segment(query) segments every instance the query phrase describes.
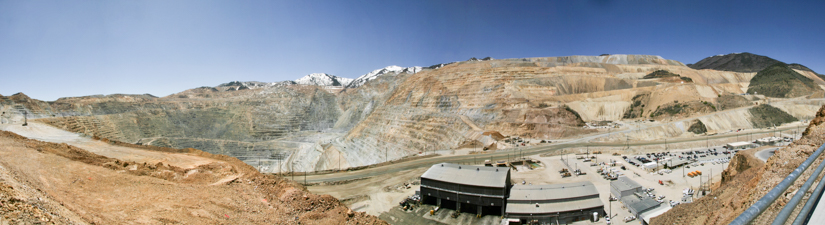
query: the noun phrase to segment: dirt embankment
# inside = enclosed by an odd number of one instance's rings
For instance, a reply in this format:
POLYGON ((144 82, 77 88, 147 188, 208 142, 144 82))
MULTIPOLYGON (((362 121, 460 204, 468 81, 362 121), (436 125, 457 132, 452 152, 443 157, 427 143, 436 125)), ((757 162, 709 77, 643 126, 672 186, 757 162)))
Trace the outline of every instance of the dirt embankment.
MULTIPOLYGON (((132 223, 164 224, 169 223, 202 224, 261 224, 265 223, 284 224, 386 224, 375 217, 351 211, 337 199, 328 195, 316 195, 308 192, 304 187, 280 177, 260 174, 253 168, 233 158, 220 155, 214 155, 193 149, 164 151, 213 159, 217 162, 186 169, 160 163, 154 165, 101 156, 77 147, 28 139, 13 133, 2 131, 0 137, 0 223, 47 223, 66 224, 100 223, 107 224, 132 223)), ((136 151, 163 151, 168 149, 153 147, 131 146, 136 151)))
MULTIPOLYGON (((651 224, 728 224, 774 187, 811 155, 825 140, 825 106, 823 106, 804 133, 802 138, 785 147, 778 150, 764 164, 752 154, 758 149, 743 151, 733 157, 728 167, 722 174, 722 181, 714 184, 713 193, 699 199, 693 203, 679 205, 662 215, 651 220, 651 224)), ((752 223, 755 224, 766 224, 771 222, 776 215, 793 196, 800 187, 813 172, 816 166, 825 158, 823 153, 794 183, 791 187, 752 223)))

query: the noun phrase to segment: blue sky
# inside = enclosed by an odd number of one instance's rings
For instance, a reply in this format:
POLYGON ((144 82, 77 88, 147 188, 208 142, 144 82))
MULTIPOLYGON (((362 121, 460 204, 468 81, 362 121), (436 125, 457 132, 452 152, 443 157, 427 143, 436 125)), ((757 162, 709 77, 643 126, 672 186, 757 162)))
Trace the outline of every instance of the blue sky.
POLYGON ((736 52, 749 52, 767 56, 789 63, 799 63, 825 74, 824 5, 822 1, 790 3, 782 1, 430 1, 74 1, 30 1, 0 0, 0 94, 9 95, 20 92, 41 100, 55 100, 60 97, 121 93, 163 96, 200 86, 212 86, 231 81, 271 81, 294 80, 307 74, 321 72, 352 78, 389 65, 410 66, 426 66, 478 57, 509 58, 612 54, 648 54, 690 63, 712 55, 736 52))

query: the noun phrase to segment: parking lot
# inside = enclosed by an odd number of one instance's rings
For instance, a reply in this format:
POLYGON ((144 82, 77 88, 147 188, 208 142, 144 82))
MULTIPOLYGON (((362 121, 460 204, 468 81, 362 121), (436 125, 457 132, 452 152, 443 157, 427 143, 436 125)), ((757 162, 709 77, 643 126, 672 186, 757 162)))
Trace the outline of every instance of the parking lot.
MULTIPOLYGON (((628 209, 624 208, 621 203, 609 201, 610 195, 610 181, 618 176, 627 176, 640 184, 646 189, 653 189, 649 194, 666 206, 670 206, 671 201, 680 203, 684 201, 690 202, 695 198, 701 197, 700 185, 712 181, 719 181, 721 172, 727 167, 729 160, 738 151, 728 151, 721 146, 714 147, 677 150, 633 155, 593 154, 570 154, 546 157, 530 156, 531 159, 540 161, 543 166, 534 170, 522 170, 513 172, 512 179, 516 185, 532 185, 566 183, 589 181, 595 185, 605 206, 605 210, 613 215, 613 224, 625 224, 622 219, 631 215, 628 209), (672 162, 680 160, 691 160, 685 165, 670 169, 666 168, 668 161, 672 162), (646 169, 642 165, 652 162, 657 164, 656 168, 646 169), (687 175, 694 171, 700 171, 701 175, 691 177, 687 175), (685 195, 686 190, 693 190, 694 196, 685 195), (565 169, 570 172, 570 176, 562 176, 565 169), (576 170, 582 171, 577 176, 576 170)), ((638 224, 638 220, 626 224, 638 224)), ((578 222, 586 225, 591 222, 578 222)))

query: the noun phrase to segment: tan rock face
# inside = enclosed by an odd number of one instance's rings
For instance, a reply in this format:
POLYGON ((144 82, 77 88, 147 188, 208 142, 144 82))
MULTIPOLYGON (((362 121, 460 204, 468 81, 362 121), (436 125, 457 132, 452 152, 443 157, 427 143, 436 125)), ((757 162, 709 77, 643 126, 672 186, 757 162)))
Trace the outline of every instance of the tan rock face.
MULTIPOLYGON (((18 110, 28 110, 33 118, 60 128, 119 141, 177 148, 192 148, 237 157, 267 172, 303 171, 336 169, 342 166, 363 166, 438 149, 453 149, 471 143, 483 143, 486 147, 496 142, 482 132, 495 131, 503 135, 547 139, 566 138, 595 131, 582 128, 583 122, 630 119, 647 119, 658 110, 678 104, 689 104, 688 110, 675 113, 657 113, 652 119, 672 119, 717 112, 722 104, 716 99, 723 94, 736 95, 744 93, 753 74, 710 70, 693 70, 676 61, 655 56, 612 55, 608 56, 577 56, 457 62, 434 70, 425 70, 415 74, 404 73, 384 75, 355 89, 329 90, 315 86, 285 84, 253 89, 231 86, 195 88, 161 98, 142 95, 121 95, 66 98, 53 102, 42 102, 22 96, 1 97, 0 109, 8 113, 2 120, 18 122, 23 120, 18 110), (665 70, 693 80, 685 83, 664 79, 641 79, 655 70, 665 70)), ((700 119, 713 132, 749 126, 748 114, 734 113, 713 116, 735 121, 700 119)), ((662 135, 671 136, 686 132, 688 125, 663 128, 636 140, 654 139, 662 135)), ((736 104, 753 104, 756 100, 750 99, 736 104)), ((779 108, 798 110, 796 104, 779 108)))

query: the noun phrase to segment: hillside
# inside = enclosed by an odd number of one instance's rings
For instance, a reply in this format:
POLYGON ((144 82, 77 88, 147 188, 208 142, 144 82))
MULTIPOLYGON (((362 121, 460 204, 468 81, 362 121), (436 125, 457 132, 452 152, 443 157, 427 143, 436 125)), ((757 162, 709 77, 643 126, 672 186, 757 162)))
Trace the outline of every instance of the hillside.
POLYGON ((15 125, 0 125, 0 129, 14 132, 0 131, 0 216, 0 224, 116 224, 120 223, 169 224, 387 224, 375 217, 354 212, 332 196, 310 194, 304 187, 283 177, 263 174, 234 158, 206 153, 195 149, 175 149, 141 146, 85 138, 40 124, 33 123, 26 127, 15 125), (65 143, 60 144, 25 138, 17 133, 39 138, 45 138, 65 143))
MULTIPOLYGON (((489 149, 512 148, 511 144, 485 136, 484 132, 535 139, 564 139, 604 131, 585 127, 584 122, 636 119, 670 120, 718 112, 723 108, 750 106, 760 99, 740 97, 755 74, 710 70, 694 70, 677 61, 646 55, 606 55, 476 60, 442 64, 436 69, 389 67, 366 73, 361 85, 353 88, 312 85, 298 85, 294 82, 230 82, 214 87, 199 87, 163 97, 136 95, 117 95, 62 98, 53 102, 38 101, 21 94, 0 98, 1 120, 20 124, 26 111, 30 119, 82 134, 137 144, 179 148, 196 148, 208 152, 236 157, 264 172, 316 171, 363 166, 420 155, 431 150, 456 149, 479 142, 489 149), (644 78, 657 71, 667 71, 680 77, 644 78)), ((709 133, 741 128, 752 128, 750 112, 733 111, 717 115, 719 120, 700 119, 709 133)), ((663 137, 694 135, 686 130, 695 122, 660 128, 648 133, 632 133, 634 140, 653 140, 663 137)), ((803 118, 816 109, 805 102, 779 107, 784 111, 792 109, 796 118, 803 118)))
POLYGON ((822 91, 822 89, 810 78, 798 73, 792 69, 787 64, 781 63, 777 63, 766 68, 758 72, 752 79, 748 87, 747 93, 752 94, 758 93, 770 97, 789 98, 805 96, 817 91, 822 91))
POLYGON ((723 55, 718 55, 706 58, 703 59, 694 64, 688 64, 687 66, 694 69, 709 69, 726 71, 745 72, 758 72, 769 66, 779 63, 781 62, 770 57, 744 52, 746 53, 734 53, 723 55))

